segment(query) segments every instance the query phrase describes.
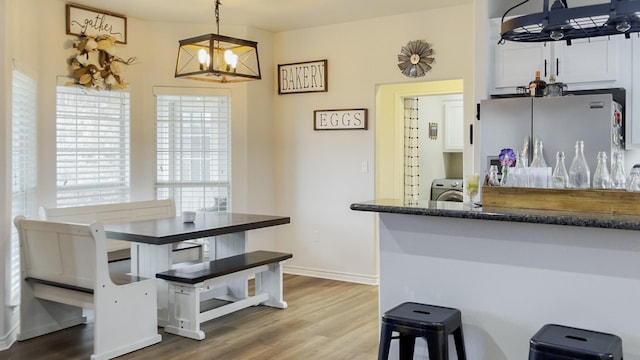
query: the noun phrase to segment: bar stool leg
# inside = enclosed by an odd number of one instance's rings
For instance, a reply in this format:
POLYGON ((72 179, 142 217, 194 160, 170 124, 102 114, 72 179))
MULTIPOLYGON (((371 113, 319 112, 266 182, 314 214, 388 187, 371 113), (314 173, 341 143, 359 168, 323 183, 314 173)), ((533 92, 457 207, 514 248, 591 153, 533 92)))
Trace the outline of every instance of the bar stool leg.
POLYGON ((403 335, 401 334, 399 338, 400 354, 400 360, 411 360, 413 359, 415 344, 415 336, 409 335, 403 335))
POLYGON ((448 360, 448 337, 446 334, 438 333, 436 334, 428 334, 424 337, 427 340, 429 353, 429 360, 448 360))
POLYGON ((392 332, 391 327, 387 324, 383 322, 381 327, 381 331, 380 342, 379 347, 378 360, 387 360, 389 355, 390 348, 390 344, 392 339, 392 332))
POLYGON ((454 340, 455 343, 458 360, 466 360, 466 353, 464 344, 464 340, 462 327, 459 327, 458 329, 453 332, 454 340))

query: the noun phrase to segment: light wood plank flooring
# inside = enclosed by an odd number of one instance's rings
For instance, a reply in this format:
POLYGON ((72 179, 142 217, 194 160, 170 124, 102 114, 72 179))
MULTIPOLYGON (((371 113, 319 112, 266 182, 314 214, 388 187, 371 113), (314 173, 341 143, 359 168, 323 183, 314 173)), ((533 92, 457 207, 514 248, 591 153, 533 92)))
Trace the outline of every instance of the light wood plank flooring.
MULTIPOLYGON (((117 359, 152 359, 156 360, 173 359, 197 360, 202 359, 239 360, 260 360, 267 359, 290 360, 340 359, 357 360, 368 360, 377 358, 378 335, 378 287, 358 284, 284 274, 284 297, 290 307, 284 310, 261 306, 248 308, 201 325, 207 337, 200 342, 160 331, 163 338, 161 343, 123 356, 117 359)), ((0 359, 15 360, 88 359, 92 351, 93 325, 87 324, 22 342, 16 342, 10 349, 0 352, 0 359)))

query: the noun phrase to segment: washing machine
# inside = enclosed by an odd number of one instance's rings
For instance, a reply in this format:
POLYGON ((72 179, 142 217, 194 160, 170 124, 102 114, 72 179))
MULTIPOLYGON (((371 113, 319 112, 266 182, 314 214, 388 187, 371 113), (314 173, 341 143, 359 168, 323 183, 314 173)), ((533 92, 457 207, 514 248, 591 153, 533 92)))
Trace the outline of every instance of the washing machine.
POLYGON ((431 193, 431 200, 436 201, 444 201, 463 202, 463 179, 437 179, 432 182, 431 193))

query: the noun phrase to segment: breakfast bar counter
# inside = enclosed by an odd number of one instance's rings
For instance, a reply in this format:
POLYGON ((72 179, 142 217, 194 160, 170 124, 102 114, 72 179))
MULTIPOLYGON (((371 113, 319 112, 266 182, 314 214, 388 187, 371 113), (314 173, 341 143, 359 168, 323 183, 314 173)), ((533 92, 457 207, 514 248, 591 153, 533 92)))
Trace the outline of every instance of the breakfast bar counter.
MULTIPOLYGON (((378 213, 379 232, 379 308, 380 314, 405 300, 458 308, 462 311, 464 334, 468 358, 472 360, 510 360, 528 358, 529 339, 545 324, 553 323, 616 334, 623 339, 624 359, 640 360, 640 235, 640 216, 580 212, 476 207, 470 204, 428 201, 409 205, 400 200, 377 200, 351 204, 352 210, 378 213)), ((426 342, 416 341, 416 355, 426 356, 426 342)), ((397 348, 390 352, 397 358, 397 348)))

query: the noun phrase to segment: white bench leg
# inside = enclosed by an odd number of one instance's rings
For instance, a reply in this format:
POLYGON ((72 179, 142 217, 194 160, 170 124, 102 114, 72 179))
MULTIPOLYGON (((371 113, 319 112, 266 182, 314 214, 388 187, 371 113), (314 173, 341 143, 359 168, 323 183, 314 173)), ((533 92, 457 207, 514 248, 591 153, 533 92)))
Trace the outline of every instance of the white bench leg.
POLYGON ((204 284, 195 284, 194 287, 188 286, 182 286, 169 283, 169 309, 168 313, 169 317, 168 323, 164 328, 166 332, 190 338, 197 340, 201 340, 205 338, 205 334, 200 328, 200 321, 199 317, 200 311, 200 299, 198 287, 204 284))
POLYGON ((285 261, 269 265, 269 270, 256 274, 255 283, 256 294, 264 293, 268 293, 269 299, 261 304, 282 309, 287 308, 287 304, 283 299, 283 270, 282 266, 285 261))

